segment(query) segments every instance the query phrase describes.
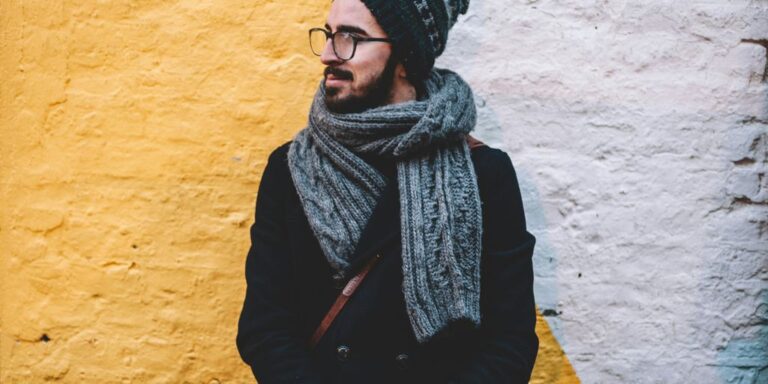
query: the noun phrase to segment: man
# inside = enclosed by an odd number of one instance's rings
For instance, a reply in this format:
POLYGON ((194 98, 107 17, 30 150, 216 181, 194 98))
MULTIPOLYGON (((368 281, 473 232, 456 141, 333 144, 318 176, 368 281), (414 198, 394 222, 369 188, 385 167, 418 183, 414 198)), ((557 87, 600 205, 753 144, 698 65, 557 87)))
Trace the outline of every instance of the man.
POLYGON ((455 72, 434 68, 434 59, 444 51, 449 29, 468 8, 467 0, 334 0, 325 27, 310 30, 310 45, 326 68, 310 109, 308 125, 293 138, 272 152, 261 179, 246 266, 247 291, 239 323, 237 346, 244 361, 250 365, 258 383, 525 383, 529 378, 537 352, 531 256, 536 239, 527 231, 517 179, 510 159, 503 151, 483 145, 468 135, 474 128, 477 116, 470 87, 455 72))

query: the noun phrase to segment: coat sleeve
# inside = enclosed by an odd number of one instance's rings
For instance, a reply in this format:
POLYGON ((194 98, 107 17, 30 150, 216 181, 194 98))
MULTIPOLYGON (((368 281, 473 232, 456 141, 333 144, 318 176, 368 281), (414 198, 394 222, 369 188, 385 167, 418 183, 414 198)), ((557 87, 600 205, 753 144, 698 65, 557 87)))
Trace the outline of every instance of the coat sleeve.
POLYGON ((535 332, 536 314, 533 290, 533 277, 532 256, 536 238, 527 231, 520 192, 516 174, 509 156, 502 151, 498 151, 498 157, 493 163, 497 164, 497 171, 490 173, 496 176, 491 182, 484 206, 484 239, 481 268, 481 320, 479 349, 467 363, 449 383, 528 383, 537 354, 539 341, 535 332))
POLYGON ((284 220, 284 197, 289 175, 284 151, 279 148, 270 155, 261 180, 256 201, 255 221, 250 230, 250 248, 247 255, 245 270, 247 286, 245 298, 239 320, 236 344, 242 358, 250 367, 259 384, 284 383, 304 383, 318 384, 323 382, 305 341, 298 336, 296 314, 289 309, 292 274, 288 257, 286 227, 284 220))

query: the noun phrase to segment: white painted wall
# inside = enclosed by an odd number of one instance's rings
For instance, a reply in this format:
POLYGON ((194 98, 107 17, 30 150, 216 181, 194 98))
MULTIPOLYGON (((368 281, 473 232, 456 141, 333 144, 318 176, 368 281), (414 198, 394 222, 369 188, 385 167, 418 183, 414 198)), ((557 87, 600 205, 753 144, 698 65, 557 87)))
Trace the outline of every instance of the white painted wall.
POLYGON ((574 0, 475 0, 452 32, 446 53, 436 65, 456 70, 473 86, 481 116, 475 136, 510 153, 523 188, 529 227, 539 240, 535 256, 537 302, 583 383, 768 383, 768 84, 766 80, 766 47, 768 43, 768 1, 574 0))

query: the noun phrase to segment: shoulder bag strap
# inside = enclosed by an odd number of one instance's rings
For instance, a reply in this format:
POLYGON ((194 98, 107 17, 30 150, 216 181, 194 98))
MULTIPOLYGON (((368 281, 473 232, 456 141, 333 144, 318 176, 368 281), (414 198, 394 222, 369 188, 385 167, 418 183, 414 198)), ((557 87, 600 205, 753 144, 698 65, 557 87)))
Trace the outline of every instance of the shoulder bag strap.
POLYGON ((315 331, 310 340, 310 347, 314 347, 320 340, 351 296, 356 290, 373 266, 380 258, 380 254, 375 255, 377 256, 371 258, 361 271, 348 282, 338 297, 315 331))
POLYGON ((469 135, 466 135, 466 140, 468 143, 470 149, 473 149, 482 146, 486 145, 486 144, 479 140, 469 135))

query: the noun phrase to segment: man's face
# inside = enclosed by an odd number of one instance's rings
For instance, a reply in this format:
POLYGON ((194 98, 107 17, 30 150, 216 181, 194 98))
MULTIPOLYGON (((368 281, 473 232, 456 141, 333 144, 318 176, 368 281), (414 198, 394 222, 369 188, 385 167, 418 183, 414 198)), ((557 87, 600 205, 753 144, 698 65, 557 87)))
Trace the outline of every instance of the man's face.
MULTIPOLYGON (((335 55, 329 38, 321 56, 321 62, 326 65, 324 82, 326 91, 325 101, 330 111, 338 113, 348 113, 361 112, 367 109, 385 104, 391 95, 395 69, 397 62, 394 57, 390 43, 382 42, 360 42, 352 59, 343 62, 335 55)), ((331 7, 325 27, 333 33, 339 30, 349 32, 361 37, 387 38, 387 36, 367 7, 359 0, 335 0, 331 7)))

